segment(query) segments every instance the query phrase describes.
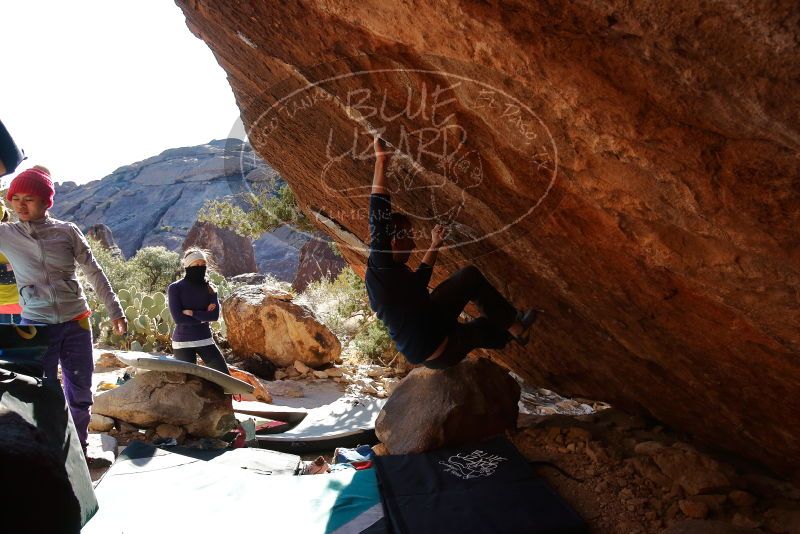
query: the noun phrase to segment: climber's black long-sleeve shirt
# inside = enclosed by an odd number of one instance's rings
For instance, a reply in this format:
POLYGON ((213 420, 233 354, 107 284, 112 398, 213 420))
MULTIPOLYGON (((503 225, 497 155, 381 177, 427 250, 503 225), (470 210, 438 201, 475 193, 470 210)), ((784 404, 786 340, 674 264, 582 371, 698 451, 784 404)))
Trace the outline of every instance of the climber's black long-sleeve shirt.
POLYGON ((370 251, 365 279, 371 308, 386 326, 399 351, 412 363, 419 363, 434 353, 444 337, 431 303, 428 286, 432 273, 432 266, 422 263, 416 271, 410 270, 406 265, 393 260, 390 234, 391 202, 388 194, 372 194, 370 198, 370 251))

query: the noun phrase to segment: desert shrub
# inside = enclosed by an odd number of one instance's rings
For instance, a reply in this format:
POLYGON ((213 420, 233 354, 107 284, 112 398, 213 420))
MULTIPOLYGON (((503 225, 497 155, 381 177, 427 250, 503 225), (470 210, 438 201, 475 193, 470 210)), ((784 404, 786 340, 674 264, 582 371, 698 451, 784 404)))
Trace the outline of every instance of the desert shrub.
POLYGON ((333 279, 325 278, 311 283, 302 294, 297 297, 296 302, 307 306, 313 310, 317 318, 335 334, 344 347, 343 354, 357 360, 373 363, 386 364, 395 354, 395 348, 384 325, 376 318, 370 308, 366 288, 363 281, 350 267, 346 267, 333 279))
POLYGON ((289 186, 285 184, 278 186, 276 180, 271 180, 257 186, 253 186, 253 190, 239 195, 231 199, 207 200, 199 212, 198 220, 211 223, 219 227, 228 229, 240 235, 256 239, 265 233, 287 224, 305 232, 313 232, 314 228, 299 207, 289 186))

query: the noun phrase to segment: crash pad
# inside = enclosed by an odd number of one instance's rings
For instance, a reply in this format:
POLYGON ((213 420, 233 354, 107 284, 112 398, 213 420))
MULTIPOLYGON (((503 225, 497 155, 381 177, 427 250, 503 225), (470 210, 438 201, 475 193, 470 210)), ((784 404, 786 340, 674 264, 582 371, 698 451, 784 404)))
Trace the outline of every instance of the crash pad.
POLYGON ((151 534, 155 532, 228 532, 246 518, 250 526, 246 528, 274 532, 301 532, 305 534, 381 532, 382 509, 374 472, 347 471, 321 475, 297 476, 275 473, 274 466, 287 467, 300 462, 297 456, 258 449, 239 449, 219 451, 190 451, 175 448, 163 450, 142 443, 129 445, 95 488, 101 509, 83 530, 81 534, 151 534), (267 459, 258 460, 258 454, 267 459), (211 459, 199 459, 204 455, 211 459))
POLYGON ((522 532, 533 534, 575 534, 588 532, 585 524, 575 511, 539 477, 525 459, 505 437, 497 437, 480 443, 438 450, 420 454, 376 456, 373 461, 380 485, 386 519, 392 532, 399 534, 426 532, 484 532, 516 534, 522 532))
POLYGON ((260 447, 276 450, 301 453, 325 450, 332 450, 338 447, 347 447, 376 442, 374 431, 376 419, 385 402, 385 399, 343 397, 330 404, 310 409, 303 420, 286 432, 256 436, 260 447))
POLYGON ((152 355, 142 352, 130 351, 128 352, 114 352, 115 356, 121 361, 127 365, 149 370, 172 372, 180 372, 197 376, 203 378, 221 386, 227 394, 240 394, 253 393, 254 389, 253 385, 211 368, 177 360, 165 355, 152 355))

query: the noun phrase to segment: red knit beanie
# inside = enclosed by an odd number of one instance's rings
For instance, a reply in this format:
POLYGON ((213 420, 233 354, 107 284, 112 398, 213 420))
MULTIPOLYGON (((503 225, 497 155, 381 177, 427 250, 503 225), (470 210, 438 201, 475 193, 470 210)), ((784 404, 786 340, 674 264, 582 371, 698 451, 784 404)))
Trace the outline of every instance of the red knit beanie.
POLYGON ((25 194, 37 196, 46 200, 48 209, 53 207, 55 191, 50 175, 39 168, 34 167, 26 170, 17 175, 12 181, 7 193, 6 199, 10 201, 13 195, 18 194, 25 194))

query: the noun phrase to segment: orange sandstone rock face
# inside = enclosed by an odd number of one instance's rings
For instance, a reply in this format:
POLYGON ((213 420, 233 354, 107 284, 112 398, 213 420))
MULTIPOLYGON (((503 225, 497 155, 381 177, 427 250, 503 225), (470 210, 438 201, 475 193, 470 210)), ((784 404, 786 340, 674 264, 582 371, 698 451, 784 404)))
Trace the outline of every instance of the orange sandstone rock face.
POLYGON ((672 7, 656 2, 405 2, 401 3, 334 0, 248 5, 218 1, 180 0, 189 28, 207 43, 228 75, 255 149, 287 180, 306 212, 338 242, 348 262, 363 273, 367 201, 372 172, 368 131, 380 131, 398 153, 389 169, 395 207, 412 216, 418 246, 424 248, 434 222, 449 223, 453 231, 434 274, 434 286, 459 266, 474 262, 519 308, 538 306, 548 310, 527 350, 512 347, 492 355, 529 381, 568 394, 599 399, 655 417, 711 443, 763 462, 780 473, 800 477, 800 243, 800 63, 797 2, 786 0, 672 7))

